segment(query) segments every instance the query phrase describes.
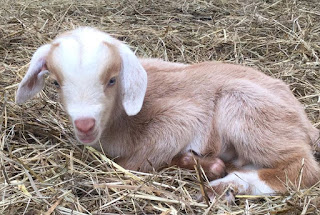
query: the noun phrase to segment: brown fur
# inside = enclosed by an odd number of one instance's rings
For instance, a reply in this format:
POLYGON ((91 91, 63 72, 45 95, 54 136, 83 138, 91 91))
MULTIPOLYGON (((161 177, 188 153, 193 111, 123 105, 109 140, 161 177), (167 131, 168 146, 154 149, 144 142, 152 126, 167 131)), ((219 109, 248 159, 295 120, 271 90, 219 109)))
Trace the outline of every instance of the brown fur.
POLYGON ((121 67, 121 58, 117 47, 114 45, 107 42, 104 42, 104 43, 110 51, 109 56, 110 54, 110 59, 107 59, 109 60, 105 62, 109 65, 104 65, 104 68, 106 68, 103 73, 100 74, 101 83, 103 84, 107 84, 109 80, 119 74, 121 67))
POLYGON ((227 162, 241 161, 242 165, 247 164, 252 164, 260 168, 259 175, 268 184, 277 191, 283 191, 284 185, 276 178, 285 179, 284 169, 288 170, 287 177, 292 181, 296 181, 301 165, 301 158, 305 159, 304 175, 302 185, 309 186, 319 180, 320 170, 312 155, 310 146, 318 136, 318 130, 311 125, 306 116, 301 105, 294 97, 289 89, 282 81, 271 78, 253 69, 237 65, 207 62, 188 66, 159 61, 155 65, 152 59, 149 64, 147 59, 141 61, 148 74, 148 88, 143 107, 138 115, 130 117, 126 116, 119 107, 101 137, 104 149, 111 157, 117 157, 120 164, 127 168, 144 171, 161 168, 172 160, 174 156, 182 152, 197 134, 203 136, 202 148, 198 149, 202 155, 210 154, 218 156, 227 162))
POLYGON ((55 50, 59 45, 59 43, 56 43, 52 45, 49 53, 46 60, 46 66, 51 73, 50 73, 53 77, 53 78, 57 80, 57 81, 61 86, 63 83, 63 73, 62 73, 58 63, 54 62, 53 58, 53 54, 55 50))

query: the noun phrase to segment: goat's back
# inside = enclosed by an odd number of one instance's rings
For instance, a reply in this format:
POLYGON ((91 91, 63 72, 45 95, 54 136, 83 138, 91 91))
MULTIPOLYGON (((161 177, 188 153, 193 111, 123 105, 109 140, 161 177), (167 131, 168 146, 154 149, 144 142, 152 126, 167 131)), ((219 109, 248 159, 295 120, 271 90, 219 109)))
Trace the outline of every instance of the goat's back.
MULTIPOLYGON (((253 83, 258 86, 265 89, 265 92, 272 95, 281 100, 283 104, 283 108, 287 108, 294 109, 298 114, 304 126, 303 127, 310 138, 310 143, 314 143, 319 137, 319 130, 313 127, 307 117, 303 107, 294 96, 288 86, 282 81, 266 75, 261 72, 249 67, 239 65, 216 62, 207 62, 191 65, 172 63, 151 59, 145 59, 141 62, 148 74, 148 84, 147 93, 145 99, 145 103, 151 103, 158 100, 165 102, 168 98, 172 98, 176 100, 189 100, 199 104, 199 108, 209 113, 214 111, 214 105, 219 97, 219 93, 232 83, 239 80, 247 81, 249 83, 253 83)), ((242 86, 238 86, 240 92, 242 86)), ((232 89, 238 89, 237 86, 232 89)))

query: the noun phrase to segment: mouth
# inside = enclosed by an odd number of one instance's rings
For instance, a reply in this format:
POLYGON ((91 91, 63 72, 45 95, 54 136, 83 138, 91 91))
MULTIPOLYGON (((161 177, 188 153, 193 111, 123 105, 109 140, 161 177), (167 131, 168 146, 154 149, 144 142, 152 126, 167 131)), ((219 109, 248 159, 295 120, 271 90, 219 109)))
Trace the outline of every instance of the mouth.
POLYGON ((95 143, 96 142, 98 138, 98 134, 95 132, 88 134, 83 133, 79 132, 78 131, 76 135, 78 139, 81 143, 88 145, 91 145, 95 143))

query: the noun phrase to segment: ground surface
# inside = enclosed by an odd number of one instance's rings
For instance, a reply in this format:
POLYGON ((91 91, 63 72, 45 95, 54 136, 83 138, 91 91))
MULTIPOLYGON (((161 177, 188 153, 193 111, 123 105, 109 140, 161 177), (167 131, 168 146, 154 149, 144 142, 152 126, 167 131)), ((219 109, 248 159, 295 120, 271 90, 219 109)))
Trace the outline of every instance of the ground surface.
POLYGON ((15 91, 28 66, 29 60, 36 48, 52 39, 60 32, 80 26, 95 26, 126 42, 142 57, 156 57, 171 61, 191 63, 214 60, 238 63, 255 67, 267 74, 284 80, 304 105, 309 117, 316 126, 320 128, 319 104, 320 100, 320 2, 316 0, 301 1, 289 0, 224 0, 210 1, 198 0, 154 1, 148 0, 126 1, 65 1, 61 0, 47 1, 11 1, 3 0, 0 4, 0 180, 0 214, 178 214, 315 214, 319 214, 320 188, 316 186, 308 190, 295 190, 288 188, 288 195, 271 197, 238 196, 236 205, 228 205, 219 199, 208 207, 205 202, 196 202, 196 196, 200 188, 195 172, 172 169, 153 174, 131 173, 113 164, 102 155, 81 146, 75 141, 67 119, 61 110, 54 88, 50 82, 39 97, 19 107, 14 102, 15 91))

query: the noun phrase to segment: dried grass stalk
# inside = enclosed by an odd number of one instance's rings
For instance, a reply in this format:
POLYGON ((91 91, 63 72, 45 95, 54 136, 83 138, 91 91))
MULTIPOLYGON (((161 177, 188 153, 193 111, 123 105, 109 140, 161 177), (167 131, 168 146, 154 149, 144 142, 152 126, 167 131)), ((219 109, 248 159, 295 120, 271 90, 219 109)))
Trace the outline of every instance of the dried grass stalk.
POLYGON ((1 193, 0 214, 173 214, 320 214, 320 189, 319 184, 306 190, 288 188, 288 194, 281 196, 237 196, 237 205, 228 205, 219 199, 208 207, 204 202, 195 202, 200 191, 199 180, 195 172, 172 168, 151 174, 128 171, 115 164, 101 153, 79 145, 74 138, 67 119, 58 102, 56 93, 50 82, 38 98, 22 106, 17 106, 14 102, 15 91, 27 68, 31 56, 37 47, 51 40, 60 32, 84 25, 95 26, 128 43, 141 57, 157 57, 167 60, 189 63, 214 60, 238 63, 258 68, 267 74, 284 80, 304 105, 309 116, 316 126, 320 127, 320 64, 319 60, 320 46, 320 4, 318 0, 301 1, 275 0, 230 0, 204 1, 200 0, 156 1, 147 0, 127 1, 96 0, 76 1, 59 0, 49 1, 32 0, 18 1, 2 0, 0 7, 0 188, 1 193))

